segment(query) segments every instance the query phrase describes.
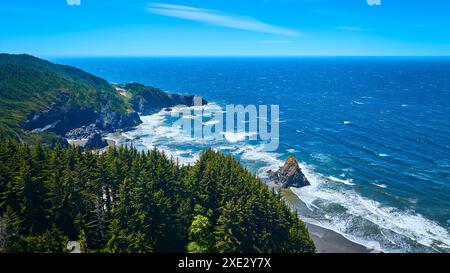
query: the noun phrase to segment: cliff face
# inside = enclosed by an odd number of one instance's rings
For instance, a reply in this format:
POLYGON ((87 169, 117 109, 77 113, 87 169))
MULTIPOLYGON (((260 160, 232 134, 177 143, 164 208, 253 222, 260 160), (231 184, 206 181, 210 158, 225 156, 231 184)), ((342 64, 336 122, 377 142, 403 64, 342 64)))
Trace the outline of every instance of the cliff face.
POLYGON ((82 107, 69 105, 69 95, 61 92, 59 101, 51 104, 50 108, 36 113, 32 113, 26 121, 22 125, 23 129, 36 132, 52 132, 62 136, 74 138, 86 138, 93 133, 105 133, 120 129, 124 130, 129 129, 138 125, 142 122, 137 113, 133 111, 127 114, 122 114, 114 111, 105 105, 100 110, 90 107, 82 107))
POLYGON ((283 188, 295 187, 299 188, 311 185, 308 180, 301 170, 298 162, 293 156, 289 156, 285 162, 284 166, 280 167, 278 171, 274 172, 270 171, 268 172, 268 176, 271 181, 283 188))

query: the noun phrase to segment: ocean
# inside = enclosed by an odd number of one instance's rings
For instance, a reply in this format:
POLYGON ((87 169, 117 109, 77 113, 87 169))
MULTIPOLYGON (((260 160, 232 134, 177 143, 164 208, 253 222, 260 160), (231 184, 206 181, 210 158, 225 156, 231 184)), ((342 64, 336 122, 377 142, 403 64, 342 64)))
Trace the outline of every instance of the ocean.
POLYGON ((362 58, 161 58, 76 58, 52 59, 58 63, 72 65, 104 78, 113 83, 137 82, 157 87, 169 92, 196 94, 219 106, 229 104, 280 105, 280 145, 276 151, 265 151, 261 144, 243 137, 226 137, 221 141, 201 141, 189 137, 171 124, 175 121, 166 111, 141 118, 145 122, 134 130, 126 133, 119 140, 144 150, 156 147, 186 164, 193 164, 201 151, 209 147, 235 156, 251 171, 263 177, 269 169, 276 170, 289 155, 294 155, 301 163, 302 169, 312 185, 294 191, 304 203, 302 220, 336 231, 352 241, 386 252, 450 252, 450 58, 362 58))

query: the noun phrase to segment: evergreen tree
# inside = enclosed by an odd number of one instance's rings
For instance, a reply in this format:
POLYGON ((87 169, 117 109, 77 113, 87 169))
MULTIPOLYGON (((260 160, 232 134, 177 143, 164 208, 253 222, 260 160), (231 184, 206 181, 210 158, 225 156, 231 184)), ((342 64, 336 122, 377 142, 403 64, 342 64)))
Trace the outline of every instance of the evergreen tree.
POLYGON ((0 252, 66 252, 67 241, 78 241, 82 252, 183 252, 314 252, 315 248, 305 226, 283 202, 279 194, 271 191, 254 175, 250 173, 235 159, 209 150, 205 151, 194 166, 181 166, 163 153, 155 150, 140 152, 133 148, 123 147, 111 149, 103 153, 95 151, 84 151, 75 147, 64 148, 57 146, 53 150, 40 145, 32 146, 11 141, 0 141, 0 252))
POLYGON ((189 243, 186 250, 190 253, 205 253, 212 252, 213 242, 214 244, 213 236, 211 231, 212 227, 210 222, 207 216, 201 215, 196 215, 193 220, 189 230, 189 243))

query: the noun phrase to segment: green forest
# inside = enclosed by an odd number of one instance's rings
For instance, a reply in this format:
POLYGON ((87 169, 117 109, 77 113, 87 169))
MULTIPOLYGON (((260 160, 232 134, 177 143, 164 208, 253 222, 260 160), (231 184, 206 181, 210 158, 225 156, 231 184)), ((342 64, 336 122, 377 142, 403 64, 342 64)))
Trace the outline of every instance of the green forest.
POLYGON ((82 252, 114 253, 185 252, 199 253, 212 252, 226 253, 230 252, 245 253, 301 253, 314 252, 315 248, 305 226, 283 201, 280 195, 272 191, 253 174, 249 172, 233 157, 217 153, 211 150, 205 151, 194 166, 182 166, 158 150, 143 152, 128 147, 112 148, 104 152, 91 150, 85 151, 73 146, 67 148, 25 144, 10 140, 1 140, 0 145, 0 252, 67 252, 66 246, 69 241, 78 241, 82 252))

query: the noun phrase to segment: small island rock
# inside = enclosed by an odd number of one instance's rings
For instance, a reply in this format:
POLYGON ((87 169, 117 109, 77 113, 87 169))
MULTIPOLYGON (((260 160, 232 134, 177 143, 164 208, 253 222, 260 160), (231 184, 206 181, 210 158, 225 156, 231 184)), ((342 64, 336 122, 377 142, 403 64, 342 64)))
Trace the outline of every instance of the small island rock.
POLYGON ((308 180, 301 170, 299 166, 298 162, 293 156, 289 156, 285 162, 284 166, 280 167, 278 171, 274 172, 272 171, 268 171, 268 177, 271 181, 277 185, 281 186, 283 188, 295 187, 299 188, 311 185, 308 180))

